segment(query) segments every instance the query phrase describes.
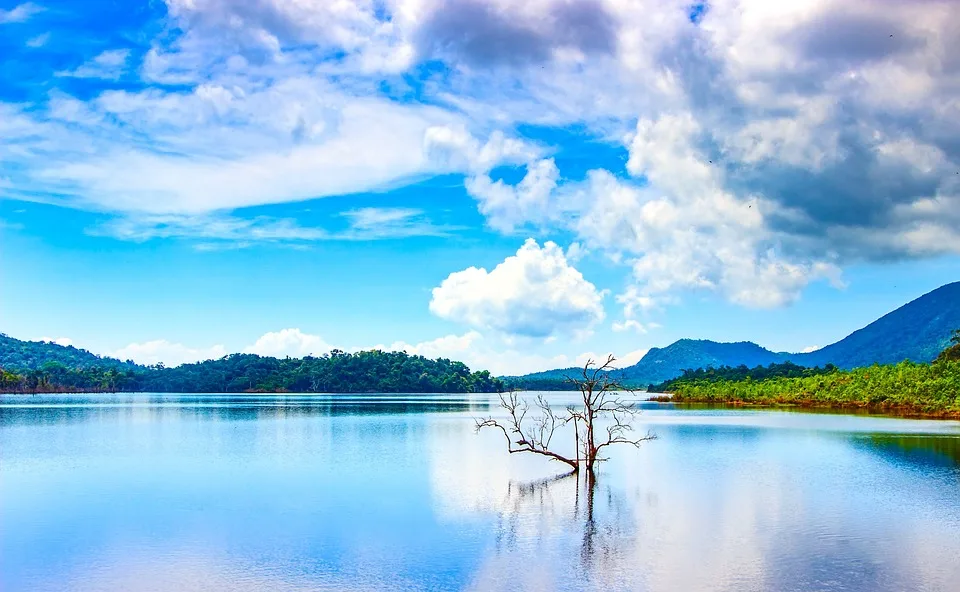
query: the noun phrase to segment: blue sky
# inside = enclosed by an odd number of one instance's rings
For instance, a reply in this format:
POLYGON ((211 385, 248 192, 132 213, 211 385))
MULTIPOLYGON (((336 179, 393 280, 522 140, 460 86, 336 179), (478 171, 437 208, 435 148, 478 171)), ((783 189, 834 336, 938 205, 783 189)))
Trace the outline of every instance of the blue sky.
POLYGON ((279 356, 381 347, 454 358, 504 374, 567 366, 611 351, 630 364, 648 349, 683 337, 755 341, 771 349, 795 351, 828 344, 931 289, 960 278, 960 81, 960 12, 952 2, 771 2, 735 0, 696 4, 658 0, 385 0, 381 1, 175 0, 144 2, 0 2, 0 330, 20 339, 58 339, 103 354, 168 365, 243 351, 279 356))

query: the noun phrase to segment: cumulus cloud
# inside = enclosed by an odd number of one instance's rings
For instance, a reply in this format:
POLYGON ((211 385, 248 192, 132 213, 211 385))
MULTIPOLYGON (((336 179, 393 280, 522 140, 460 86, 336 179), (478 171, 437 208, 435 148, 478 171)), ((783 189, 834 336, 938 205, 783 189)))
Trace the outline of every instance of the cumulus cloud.
POLYGON ((536 0, 520 3, 508 1, 455 0, 444 2, 428 2, 427 15, 415 36, 418 51, 424 57, 439 57, 476 67, 508 65, 519 66, 550 60, 555 53, 566 51, 587 54, 613 53, 616 42, 616 22, 602 2, 595 0, 536 0))
POLYGON ((54 343, 58 345, 65 346, 70 346, 74 345, 73 340, 67 337, 58 337, 54 338, 48 337, 41 337, 38 341, 54 343))
POLYGON ((318 356, 327 353, 333 349, 330 345, 325 342, 320 336, 305 333, 297 328, 289 328, 274 332, 269 332, 260 337, 254 344, 244 348, 243 353, 251 353, 274 357, 291 357, 318 356))
POLYGON ((179 343, 175 343, 162 339, 138 343, 132 343, 109 354, 112 357, 122 360, 132 360, 140 364, 151 365, 162 363, 167 366, 174 366, 206 360, 222 358, 228 353, 223 345, 215 345, 208 348, 192 348, 179 343))
MULTIPOLYGON (((318 335, 306 333, 296 327, 265 333, 252 344, 242 349, 242 352, 281 358, 288 357, 322 356, 334 349, 353 352, 369 350, 400 351, 430 359, 445 358, 463 362, 474 371, 487 370, 496 376, 517 375, 563 367, 582 365, 588 359, 606 359, 607 354, 588 352, 572 357, 565 354, 545 355, 512 346, 496 335, 489 337, 473 330, 460 334, 451 334, 412 344, 400 341, 388 345, 350 346, 334 347, 318 335)), ((162 339, 128 345, 107 355, 148 365, 162 363, 169 367, 211 359, 218 359, 230 353, 222 344, 204 348, 192 347, 162 339)), ((617 367, 625 367, 635 363, 645 354, 647 350, 637 350, 618 357, 617 367)), ((42 340, 71 346, 72 341, 64 338, 42 340)))
MULTIPOLYGON (((458 172, 491 228, 507 234, 534 226, 544 234, 570 232, 580 247, 623 263, 638 296, 661 303, 686 290, 708 290, 745 306, 776 307, 795 301, 810 282, 825 279, 839 285, 843 266, 960 253, 960 11, 953 0, 817 1, 715 0, 692 16, 687 0, 391 0, 385 1, 167 0, 167 33, 156 38, 140 63, 119 52, 92 57, 71 75, 114 77, 125 67, 138 73, 143 86, 101 91, 83 100, 55 91, 36 105, 0 105, 0 153, 6 196, 138 216, 203 216, 214 225, 235 208, 388 188, 428 175, 458 172), (568 181, 560 153, 517 137, 531 126, 565 127, 623 148, 627 166, 593 170, 585 180, 568 181), (516 184, 495 177, 499 163, 527 169, 516 184)), ((22 21, 37 10, 33 4, 0 13, 0 21, 22 21)), ((292 232, 276 221, 259 221, 266 234, 292 232)), ((165 233, 147 220, 126 234, 165 233)), ((645 324, 625 311, 623 322, 645 324)))
POLYGON ((505 334, 542 339, 564 334, 574 334, 586 332, 605 317, 602 302, 604 294, 584 278, 582 274, 568 263, 562 249, 554 243, 546 242, 541 248, 535 240, 529 238, 515 255, 508 257, 491 271, 474 267, 450 274, 439 286, 433 289, 430 310, 439 317, 483 329, 491 329, 505 334))
POLYGON ((579 71, 577 61, 553 60, 543 68, 510 77, 476 70, 463 74, 462 87, 471 95, 457 101, 495 118, 586 125, 605 134, 631 118, 638 123, 621 135, 629 156, 625 178, 614 171, 595 170, 580 187, 561 187, 537 194, 534 207, 492 207, 488 204, 522 205, 520 189, 477 178, 475 194, 492 227, 507 233, 526 223, 541 224, 545 219, 578 232, 577 241, 631 265, 637 291, 651 300, 684 290, 707 289, 746 306, 771 307, 794 302, 809 282, 824 279, 841 286, 841 267, 855 262, 924 257, 960 252, 960 157, 955 90, 960 82, 960 13, 951 2, 770 3, 751 0, 724 0, 710 3, 694 22, 676 18, 690 8, 679 3, 606 3, 617 38, 612 58, 593 56, 590 62, 597 79, 579 71), (589 93, 592 105, 579 103, 589 93), (476 107, 485 100, 495 107, 476 107), (558 209, 567 217, 558 222, 558 209))
MULTIPOLYGON (((476 331, 470 331, 461 335, 453 334, 415 344, 397 342, 387 346, 376 346, 376 348, 391 351, 404 351, 412 355, 421 355, 431 359, 440 357, 462 361, 473 370, 487 370, 497 376, 513 376, 565 367, 582 366, 589 360, 605 360, 610 352, 600 354, 593 352, 587 352, 572 357, 566 354, 544 355, 512 347, 496 337, 487 337, 476 331)), ((614 365, 620 369, 635 364, 647 353, 648 349, 641 349, 614 356, 618 359, 614 365)))
POLYGON ((489 225, 496 230, 507 233, 513 232, 519 226, 531 222, 544 222, 550 214, 548 199, 557 186, 559 172, 553 159, 544 159, 527 165, 527 173, 516 186, 505 184, 502 180, 492 181, 489 175, 483 174, 471 178, 466 181, 466 188, 469 194, 478 200, 480 212, 486 216, 489 225))
MULTIPOLYGON (((162 363, 167 366, 176 366, 182 364, 220 358, 230 353, 223 345, 215 345, 205 348, 197 348, 164 339, 159 339, 138 343, 132 343, 108 355, 123 360, 130 359, 141 364, 151 365, 162 363)), ((333 349, 319 336, 305 333, 295 327, 278 331, 265 333, 252 344, 244 348, 241 352, 281 358, 286 357, 302 357, 310 355, 323 355, 333 349)))

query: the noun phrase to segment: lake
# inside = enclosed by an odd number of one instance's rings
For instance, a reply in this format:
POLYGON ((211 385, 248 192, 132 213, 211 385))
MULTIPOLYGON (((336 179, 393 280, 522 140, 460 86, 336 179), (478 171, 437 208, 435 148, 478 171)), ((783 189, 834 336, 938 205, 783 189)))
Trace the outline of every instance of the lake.
MULTIPOLYGON (((592 491, 545 458, 506 454, 501 433, 474 431, 474 418, 497 414, 496 395, 163 395, 0 396, 0 590, 15 591, 511 590, 958 591, 960 579, 960 422, 763 410, 680 408, 671 404, 644 403, 636 428, 659 436, 639 449, 615 448, 592 491)), ((561 406, 570 395, 554 393, 553 400, 561 406)))

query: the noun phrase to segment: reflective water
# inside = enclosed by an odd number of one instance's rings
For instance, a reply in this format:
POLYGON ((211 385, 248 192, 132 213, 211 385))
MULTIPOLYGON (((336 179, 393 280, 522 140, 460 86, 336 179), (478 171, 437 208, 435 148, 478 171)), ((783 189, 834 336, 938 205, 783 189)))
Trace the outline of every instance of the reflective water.
POLYGON ((768 411, 680 409, 668 404, 646 404, 637 426, 660 437, 639 449, 615 450, 592 491, 574 478, 558 478, 561 467, 541 458, 507 454, 497 432, 474 433, 474 419, 498 411, 487 396, 106 396, 0 397, 0 589, 6 591, 259 590, 812 590, 960 590, 960 423, 768 411))

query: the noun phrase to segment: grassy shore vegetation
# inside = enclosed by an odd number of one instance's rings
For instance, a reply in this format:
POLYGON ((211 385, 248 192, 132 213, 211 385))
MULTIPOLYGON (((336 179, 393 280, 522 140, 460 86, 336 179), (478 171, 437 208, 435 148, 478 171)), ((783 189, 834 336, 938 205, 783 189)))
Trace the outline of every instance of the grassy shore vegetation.
POLYGON ((649 388, 653 392, 672 393, 672 400, 678 402, 724 403, 760 405, 794 405, 815 407, 856 408, 934 417, 960 417, 960 330, 954 332, 950 345, 930 364, 906 361, 893 365, 876 365, 844 371, 829 367, 808 369, 779 364, 751 369, 735 368, 689 371, 677 378, 649 388))

